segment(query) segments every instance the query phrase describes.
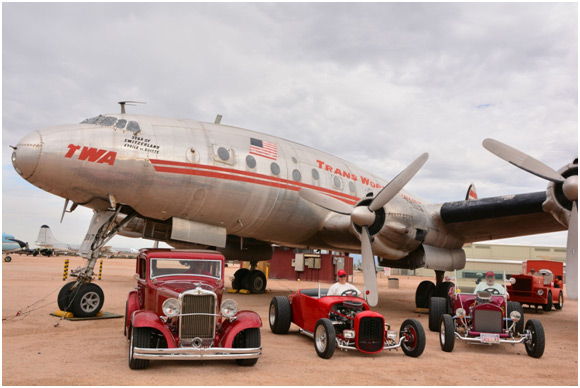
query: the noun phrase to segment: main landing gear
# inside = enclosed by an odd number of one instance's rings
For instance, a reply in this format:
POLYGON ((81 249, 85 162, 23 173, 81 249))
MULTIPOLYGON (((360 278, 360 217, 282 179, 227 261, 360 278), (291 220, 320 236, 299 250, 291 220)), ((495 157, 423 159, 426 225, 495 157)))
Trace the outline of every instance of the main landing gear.
POLYGON ((249 291, 253 294, 261 293, 265 292, 267 282, 265 274, 261 271, 256 269, 255 270, 256 264, 254 261, 251 265, 251 269, 241 268, 234 273, 234 278, 232 281, 232 288, 236 290, 244 289, 249 291))
POLYGON ((86 258, 87 262, 85 267, 80 267, 71 271, 71 276, 76 278, 76 280, 68 283, 62 287, 58 295, 57 300, 58 307, 61 311, 70 312, 76 317, 91 317, 95 316, 100 312, 104 302, 104 294, 101 288, 92 282, 94 274, 94 268, 100 253, 100 249, 125 225, 136 215, 133 211, 120 222, 116 222, 122 206, 118 206, 116 210, 95 211, 93 215, 89 229, 81 246, 80 254, 86 258))
POLYGON ((417 288, 415 296, 415 304, 418 309, 428 309, 430 306, 431 297, 440 297, 448 300, 449 289, 455 286, 453 283, 448 281, 444 281, 444 271, 435 270, 436 279, 436 283, 429 281, 422 281, 417 288))

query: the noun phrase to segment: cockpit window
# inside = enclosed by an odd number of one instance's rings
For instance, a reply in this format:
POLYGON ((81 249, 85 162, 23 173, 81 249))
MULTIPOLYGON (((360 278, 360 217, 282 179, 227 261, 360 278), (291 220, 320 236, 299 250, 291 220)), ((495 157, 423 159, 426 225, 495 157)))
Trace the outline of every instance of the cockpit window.
POLYGON ((140 132, 140 127, 137 121, 129 121, 128 123, 126 119, 119 119, 119 120, 115 117, 106 117, 101 115, 84 120, 80 124, 95 124, 103 126, 113 126, 118 129, 125 129, 132 132, 136 133, 140 132))
POLYGON ((127 130, 131 131, 136 133, 140 131, 140 128, 138 123, 134 121, 129 121, 128 125, 127 126, 127 130))
POLYGON ((105 126, 113 126, 117 121, 118 120, 114 117, 106 117, 100 124, 100 125, 105 126))
POLYGON ((127 120, 123 119, 120 120, 119 119, 115 126, 116 128, 120 129, 124 129, 125 126, 127 122, 127 120))

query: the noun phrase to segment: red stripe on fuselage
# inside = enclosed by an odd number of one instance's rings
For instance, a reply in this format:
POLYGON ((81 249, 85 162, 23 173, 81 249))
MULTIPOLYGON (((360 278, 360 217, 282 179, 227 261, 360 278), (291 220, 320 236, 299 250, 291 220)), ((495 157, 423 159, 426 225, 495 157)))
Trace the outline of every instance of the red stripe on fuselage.
POLYGON ((302 188, 307 188, 319 191, 352 205, 359 201, 359 198, 351 195, 341 193, 324 188, 316 186, 251 172, 215 166, 204 165, 155 159, 149 159, 154 166, 156 172, 160 172, 209 177, 228 180, 244 182, 285 189, 298 192, 302 188))

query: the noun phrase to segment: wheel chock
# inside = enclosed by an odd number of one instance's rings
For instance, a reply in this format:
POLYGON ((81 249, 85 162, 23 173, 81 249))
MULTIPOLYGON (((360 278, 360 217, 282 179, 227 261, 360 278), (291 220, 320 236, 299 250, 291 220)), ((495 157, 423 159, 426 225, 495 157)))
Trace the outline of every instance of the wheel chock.
MULTIPOLYGON (((60 310, 57 310, 54 314, 50 314, 59 317, 61 317, 67 319, 71 319, 75 318, 72 312, 68 312, 60 310)), ((103 316, 102 310, 96 314, 95 318, 99 318, 103 316)))
POLYGON ((235 289, 228 289, 227 292, 230 293, 238 293, 239 290, 235 289))
POLYGON ((421 308, 417 307, 416 310, 417 314, 418 313, 428 314, 429 312, 429 308, 421 308))

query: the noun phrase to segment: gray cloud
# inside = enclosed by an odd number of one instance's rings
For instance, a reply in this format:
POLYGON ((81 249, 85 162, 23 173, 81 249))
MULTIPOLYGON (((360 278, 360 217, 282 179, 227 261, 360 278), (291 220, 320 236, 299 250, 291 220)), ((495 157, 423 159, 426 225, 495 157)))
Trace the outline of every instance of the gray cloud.
MULTIPOLYGON (((543 190, 545 183, 500 161, 481 147, 483 138, 492 137, 523 150, 557 169, 578 155, 578 24, 576 3, 226 3, 4 3, 3 10, 3 214, 4 230, 36 237, 36 224, 58 222, 63 200, 39 191, 20 179, 11 168, 9 144, 14 144, 25 134, 39 127, 79 121, 94 115, 119 110, 116 101, 130 99, 147 101, 147 105, 130 108, 139 113, 212 121, 218 112, 224 115, 223 123, 269 133, 331 152, 389 180, 425 150, 432 157, 407 188, 434 202, 460 199, 472 180, 482 196, 543 190)), ((63 239, 81 240, 88 221, 85 216, 63 223, 63 239)))

